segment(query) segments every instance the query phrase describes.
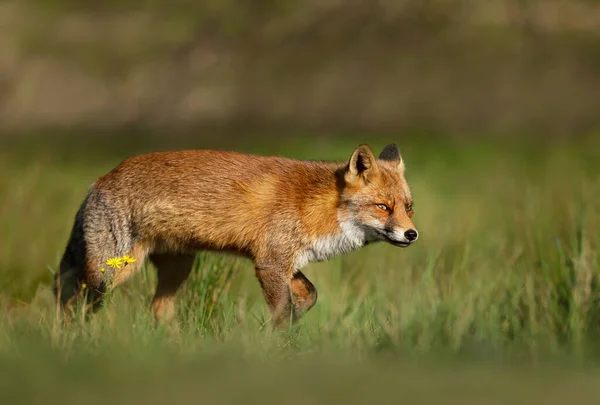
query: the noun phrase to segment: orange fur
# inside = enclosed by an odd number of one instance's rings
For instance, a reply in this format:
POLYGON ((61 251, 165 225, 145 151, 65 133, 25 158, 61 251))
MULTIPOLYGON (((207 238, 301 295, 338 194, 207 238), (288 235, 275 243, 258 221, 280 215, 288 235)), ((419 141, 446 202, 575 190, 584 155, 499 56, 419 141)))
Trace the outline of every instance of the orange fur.
POLYGON ((256 274, 276 324, 281 325, 290 317, 296 320, 316 302, 316 289, 299 270, 308 262, 323 260, 380 240, 403 246, 413 243, 404 236, 413 230, 410 191, 404 177, 404 164, 395 145, 387 146, 377 160, 368 146, 360 145, 348 162, 301 161, 279 157, 270 157, 220 151, 197 150, 149 153, 128 158, 94 183, 76 217, 74 227, 62 261, 55 291, 64 303, 68 301, 83 281, 92 286, 92 290, 101 295, 106 287, 98 270, 109 257, 130 254, 139 260, 125 272, 111 275, 118 285, 139 268, 149 253, 159 270, 159 283, 153 305, 156 319, 165 320, 173 316, 173 296, 189 273, 194 253, 200 250, 236 252, 252 260, 256 263, 256 274))

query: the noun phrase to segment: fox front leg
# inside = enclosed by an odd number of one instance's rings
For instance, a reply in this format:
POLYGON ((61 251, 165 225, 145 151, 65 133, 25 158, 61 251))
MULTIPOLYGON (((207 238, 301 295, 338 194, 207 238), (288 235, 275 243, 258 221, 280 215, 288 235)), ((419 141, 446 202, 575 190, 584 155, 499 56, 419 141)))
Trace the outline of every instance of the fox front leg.
POLYGON ((296 271, 291 279, 290 285, 293 298, 293 310, 295 319, 298 320, 315 305, 318 296, 316 288, 314 286, 302 272, 296 271))
POLYGON ((283 266, 263 265, 257 264, 255 271, 256 276, 260 284, 267 305, 271 313, 271 320, 274 327, 281 330, 285 329, 296 321, 296 312, 293 308, 292 292, 290 286, 290 271, 287 266, 283 266))

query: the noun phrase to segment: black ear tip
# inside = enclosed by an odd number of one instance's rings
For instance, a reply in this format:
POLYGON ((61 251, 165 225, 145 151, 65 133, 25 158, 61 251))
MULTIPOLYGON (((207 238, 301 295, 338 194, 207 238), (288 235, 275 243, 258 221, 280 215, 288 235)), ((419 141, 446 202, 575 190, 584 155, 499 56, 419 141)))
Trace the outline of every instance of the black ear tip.
POLYGON ((383 160, 399 160, 400 158, 400 152, 398 147, 397 144, 393 143, 388 145, 383 149, 383 150, 380 155, 379 158, 383 160))

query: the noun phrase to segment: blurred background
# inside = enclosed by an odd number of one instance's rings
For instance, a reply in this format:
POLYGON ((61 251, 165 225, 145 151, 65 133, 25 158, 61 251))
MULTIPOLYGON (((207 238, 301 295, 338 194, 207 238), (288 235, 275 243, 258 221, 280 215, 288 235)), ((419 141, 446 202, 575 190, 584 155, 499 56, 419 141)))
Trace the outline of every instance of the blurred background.
POLYGON ((595 130, 600 125, 600 7, 596 0, 291 0, 208 0, 204 1, 118 0, 99 2, 88 0, 32 0, 0 2, 0 118, 2 132, 15 133, 74 127, 87 130, 135 128, 159 130, 174 136, 178 129, 203 126, 244 134, 249 130, 371 131, 405 133, 416 130, 460 134, 540 133, 547 135, 573 136, 595 130))
POLYGON ((0 0, 0 403, 144 403, 203 399, 208 403, 330 403, 335 401, 397 403, 399 398, 421 403, 528 404, 599 403, 598 366, 600 355, 600 2, 596 0, 104 0, 0 0), (400 146, 415 199, 415 223, 420 232, 419 242, 404 251, 388 245, 373 245, 328 262, 308 266, 305 273, 319 290, 319 302, 296 330, 279 336, 268 333, 266 308, 249 262, 230 257, 200 255, 184 291, 178 296, 178 324, 167 330, 156 328, 147 307, 157 281, 151 265, 114 293, 97 318, 65 325, 49 290, 77 210, 90 184, 127 156, 157 149, 214 148, 298 158, 347 160, 358 143, 369 143, 376 153, 392 141, 400 146), (526 368, 502 368, 514 362, 526 368))

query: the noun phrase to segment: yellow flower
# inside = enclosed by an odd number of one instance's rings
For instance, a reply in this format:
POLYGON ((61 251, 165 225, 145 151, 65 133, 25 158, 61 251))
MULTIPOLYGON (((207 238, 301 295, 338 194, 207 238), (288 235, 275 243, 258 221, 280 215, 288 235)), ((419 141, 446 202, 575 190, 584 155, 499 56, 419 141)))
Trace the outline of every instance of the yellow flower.
POLYGON ((123 259, 121 258, 111 258, 107 260, 106 264, 116 269, 120 269, 123 265, 123 259))
POLYGON ((82 283, 81 286, 82 289, 84 289, 88 286, 84 283, 82 283))
POLYGON ((100 270, 103 274, 105 272, 105 268, 100 268, 100 270))
POLYGON ((122 259, 125 265, 132 263, 137 261, 138 260, 134 258, 127 255, 126 255, 122 257, 122 259))

